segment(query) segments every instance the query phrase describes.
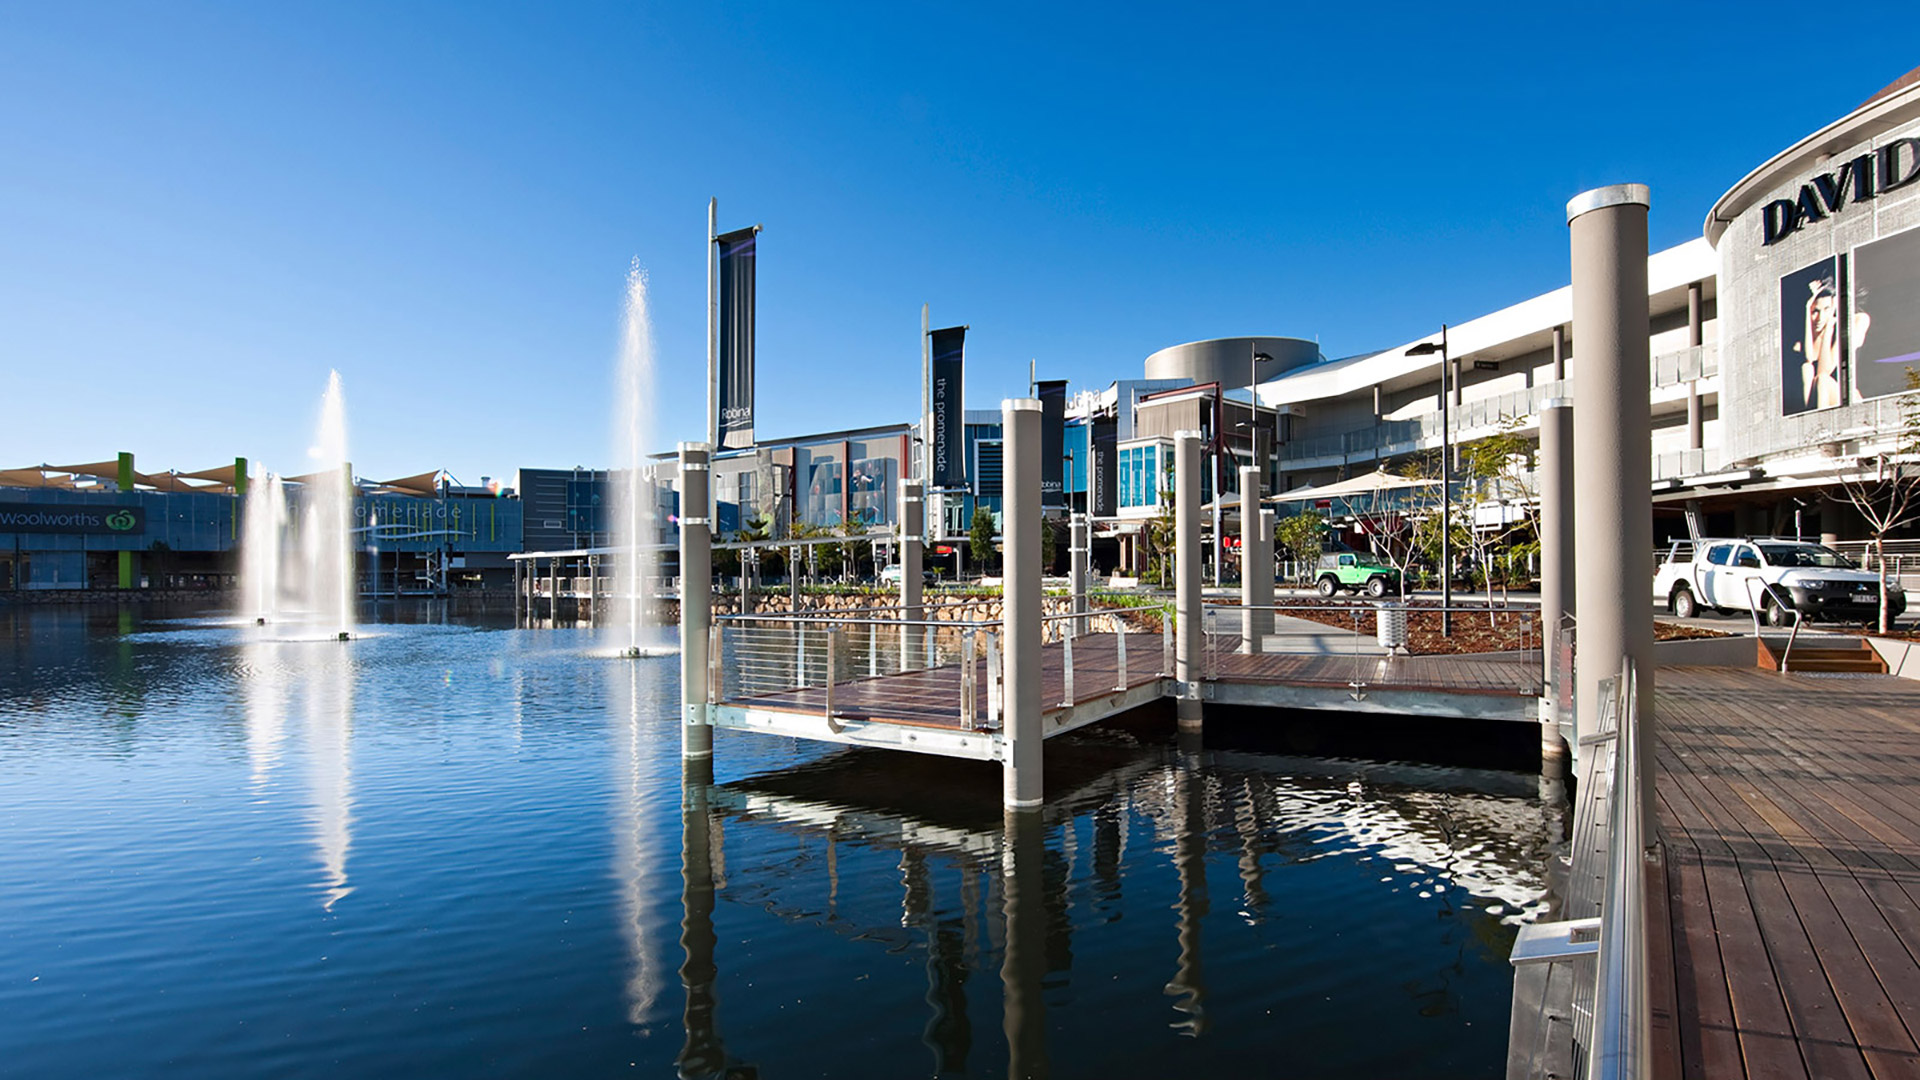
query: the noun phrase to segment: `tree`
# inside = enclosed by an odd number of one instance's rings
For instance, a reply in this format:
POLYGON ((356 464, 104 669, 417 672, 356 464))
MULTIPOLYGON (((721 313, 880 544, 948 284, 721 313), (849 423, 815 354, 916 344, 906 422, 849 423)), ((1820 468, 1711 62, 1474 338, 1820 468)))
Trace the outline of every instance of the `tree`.
POLYGON ((1907 390, 1898 402, 1901 418, 1890 445, 1872 456, 1870 461, 1863 458, 1858 473, 1838 477, 1845 499, 1867 523, 1871 533, 1879 576, 1878 631, 1886 634, 1890 629, 1888 594, 1889 579, 1884 548, 1886 534, 1920 519, 1920 371, 1909 365, 1906 372, 1907 390))
POLYGON ((848 576, 857 578, 860 573, 860 561, 867 558, 871 547, 870 542, 860 538, 865 536, 868 531, 865 522, 850 518, 842 522, 838 534, 845 538, 837 545, 845 564, 848 576))
POLYGON ((968 537, 969 555, 975 565, 984 569, 989 563, 994 550, 993 545, 996 530, 994 516, 985 506, 976 506, 970 526, 968 537))
POLYGON ((1054 572, 1057 547, 1056 524, 1051 521, 1043 521, 1041 531, 1041 561, 1043 574, 1050 574, 1054 572))
POLYGON ((1325 538, 1329 528, 1327 518, 1319 513, 1309 510, 1278 520, 1275 526, 1275 540, 1297 564, 1310 565, 1317 562, 1324 549, 1325 538))
MULTIPOLYGON (((1506 554, 1515 542, 1537 534, 1535 519, 1538 507, 1529 479, 1535 443, 1519 432, 1518 418, 1509 418, 1501 432, 1462 446, 1459 479, 1463 482, 1456 511, 1467 521, 1465 537, 1478 571, 1483 575, 1489 609, 1492 605, 1493 569, 1496 553, 1506 554)), ((1502 573, 1502 588, 1506 589, 1507 573, 1502 573)))
POLYGON ((1147 523, 1143 534, 1147 547, 1149 576, 1156 578, 1163 589, 1169 587, 1169 579, 1177 541, 1177 533, 1173 463, 1170 459, 1164 462, 1158 496, 1158 511, 1147 523))

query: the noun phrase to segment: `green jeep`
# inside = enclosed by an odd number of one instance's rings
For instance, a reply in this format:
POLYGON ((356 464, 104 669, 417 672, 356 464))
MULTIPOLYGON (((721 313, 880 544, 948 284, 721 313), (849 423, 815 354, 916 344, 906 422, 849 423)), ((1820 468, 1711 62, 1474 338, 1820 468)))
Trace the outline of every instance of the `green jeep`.
POLYGON ((1401 575, 1397 568, 1382 562, 1372 555, 1350 552, 1332 552, 1321 555, 1316 573, 1316 586, 1321 597, 1331 597, 1343 587, 1357 593, 1363 590, 1370 596, 1376 598, 1401 593, 1401 575))

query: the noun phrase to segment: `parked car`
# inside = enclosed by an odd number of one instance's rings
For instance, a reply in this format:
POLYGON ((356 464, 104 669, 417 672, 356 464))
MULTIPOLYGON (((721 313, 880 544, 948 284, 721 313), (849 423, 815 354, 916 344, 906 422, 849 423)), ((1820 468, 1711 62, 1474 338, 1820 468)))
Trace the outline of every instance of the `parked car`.
MULTIPOLYGON (((883 568, 878 574, 877 583, 883 586, 897 587, 902 583, 904 568, 897 563, 883 568)), ((936 571, 923 569, 922 573, 924 586, 931 586, 936 585, 940 577, 936 571)))
MULTIPOLYGON (((1771 627, 1789 622, 1788 610, 1798 611, 1805 619, 1864 622, 1878 618, 1880 578, 1828 548, 1815 543, 1787 539, 1753 538, 1676 541, 1654 579, 1655 596, 1666 599, 1671 613, 1680 618, 1692 617, 1709 607, 1723 614, 1753 611, 1757 602, 1762 620, 1771 627)), ((1889 617, 1897 617, 1905 610, 1905 593, 1897 581, 1887 582, 1889 617)))
POLYGON ((1403 592, 1400 570, 1372 555, 1355 552, 1329 552, 1321 556, 1315 572, 1316 587, 1322 597, 1331 597, 1344 588, 1356 593, 1363 592, 1375 598, 1403 592))

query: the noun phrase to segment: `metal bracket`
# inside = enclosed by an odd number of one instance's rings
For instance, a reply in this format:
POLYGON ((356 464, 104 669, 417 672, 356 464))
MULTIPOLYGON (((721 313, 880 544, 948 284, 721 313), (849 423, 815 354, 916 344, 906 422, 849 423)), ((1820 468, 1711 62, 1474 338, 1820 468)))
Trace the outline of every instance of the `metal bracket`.
POLYGON ((1598 937, 1601 919, 1594 917, 1554 922, 1529 924, 1521 926, 1509 959, 1513 966, 1569 960, 1580 956, 1597 954, 1599 949, 1598 937), (1590 935, 1589 940, 1574 940, 1580 935, 1590 935))

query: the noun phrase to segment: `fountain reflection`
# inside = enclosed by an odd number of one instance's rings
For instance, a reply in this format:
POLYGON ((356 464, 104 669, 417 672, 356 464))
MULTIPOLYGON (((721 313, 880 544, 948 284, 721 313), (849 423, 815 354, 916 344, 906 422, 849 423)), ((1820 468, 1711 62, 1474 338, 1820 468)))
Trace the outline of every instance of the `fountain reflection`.
POLYGON ((344 656, 335 653, 309 662, 303 696, 307 704, 305 742, 314 840, 321 867, 322 907, 329 911, 352 890, 348 883, 347 862, 352 840, 351 773, 350 749, 353 708, 353 680, 351 667, 344 656))
POLYGON ((624 814, 617 816, 619 862, 616 875, 621 882, 625 925, 632 965, 627 985, 628 1021, 635 1025, 645 1024, 663 988, 664 961, 658 955, 658 938, 648 930, 657 923, 652 874, 666 863, 667 853, 661 849, 671 835, 657 827, 646 811, 652 794, 645 764, 662 756, 656 747, 663 735, 677 735, 672 726, 659 724, 651 704, 661 696, 667 668, 658 664, 635 664, 626 666, 627 715, 621 756, 624 814))
POLYGON ((243 646, 243 669, 245 673, 246 727, 251 785, 256 794, 261 793, 272 770, 278 763, 284 735, 287 683, 277 644, 270 641, 254 640, 243 646))

